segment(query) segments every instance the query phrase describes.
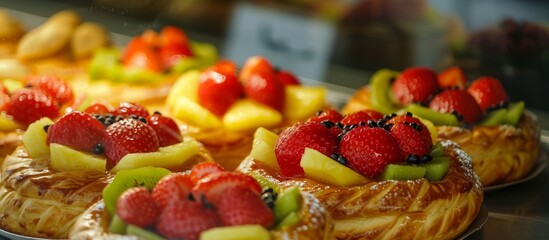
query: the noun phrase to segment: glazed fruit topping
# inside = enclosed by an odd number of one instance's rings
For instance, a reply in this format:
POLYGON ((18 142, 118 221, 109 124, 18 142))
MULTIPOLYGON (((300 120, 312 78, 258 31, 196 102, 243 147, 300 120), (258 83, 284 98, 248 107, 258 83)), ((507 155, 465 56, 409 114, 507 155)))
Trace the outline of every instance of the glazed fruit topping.
POLYGON ((12 116, 14 120, 23 124, 28 125, 37 120, 43 117, 48 117, 52 119, 57 118, 60 110, 58 101, 49 95, 36 88, 27 88, 16 91, 10 98, 10 102, 7 108, 7 114, 12 116))
POLYGON ((472 83, 467 90, 473 97, 479 105, 482 111, 485 111, 491 108, 499 106, 504 106, 508 99, 507 93, 502 85, 499 80, 491 77, 482 77, 472 82, 472 83))
POLYGON ((197 184, 200 179, 202 179, 211 174, 225 171, 222 166, 217 163, 213 162, 206 162, 197 165, 192 169, 189 175, 191 180, 194 184, 197 184))
POLYGON ((258 182, 252 177, 248 175, 234 172, 220 172, 218 173, 214 173, 198 181, 193 190, 195 195, 195 199, 200 199, 205 198, 208 202, 213 204, 217 204, 218 200, 225 197, 223 195, 229 188, 238 187, 248 188, 252 190, 257 194, 261 194, 262 189, 258 182))
POLYGON ((125 118, 133 116, 142 117, 147 118, 150 114, 147 109, 143 106, 137 103, 121 102, 118 107, 113 110, 112 114, 116 116, 120 116, 125 118))
POLYGON ((170 239, 179 239, 198 240, 201 232, 221 225, 219 217, 215 210, 204 205, 198 202, 190 201, 183 201, 174 203, 166 207, 158 218, 158 221, 156 225, 156 230, 162 235, 170 239))
POLYGON ((151 225, 155 223, 156 217, 159 212, 159 210, 150 192, 146 188, 142 187, 136 187, 128 190, 123 193, 118 200, 117 205, 116 212, 119 217, 124 221, 129 224, 133 224, 142 227, 146 227, 151 225))
POLYGON ((448 68, 443 71, 438 75, 438 79, 439 87, 442 88, 449 88, 456 87, 460 89, 464 89, 467 83, 467 79, 463 71, 460 67, 456 66, 453 66, 448 68))
POLYGON ((204 71, 200 76, 200 82, 198 86, 198 100, 201 105, 217 116, 223 116, 230 106, 242 96, 243 91, 241 86, 237 79, 235 69, 221 65, 227 63, 222 63, 218 66, 214 66, 204 71))
POLYGON ((268 228, 274 224, 274 215, 272 211, 259 196, 258 193, 248 188, 238 187, 234 187, 225 192, 222 198, 219 199, 216 206, 221 219, 225 226, 241 225, 258 224, 266 228, 268 228))
POLYGON ((432 70, 428 68, 418 67, 410 67, 412 68, 405 69, 396 79, 392 86, 392 90, 394 95, 399 102, 404 105, 407 105, 414 102, 419 103, 427 103, 438 88, 438 79, 436 73, 432 70))
POLYGON ((27 78, 26 83, 26 87, 31 87, 38 88, 46 94, 57 100, 60 104, 64 104, 68 103, 73 100, 74 96, 72 91, 68 83, 57 77, 44 75, 39 75, 35 76, 31 76, 27 78))
POLYGON ((273 71, 258 71, 256 72, 252 72, 250 76, 244 80, 243 86, 244 92, 247 97, 280 111, 283 109, 284 103, 284 86, 275 76, 273 71))
POLYGON ((473 123, 479 120, 482 116, 482 111, 478 104, 475 100, 466 90, 452 89, 448 89, 443 91, 435 96, 429 104, 429 108, 433 109, 433 110, 445 113, 453 113, 458 115, 458 120, 461 116, 463 118, 463 122, 468 123, 473 123))
POLYGON ((178 126, 175 121, 171 118, 163 116, 159 113, 155 113, 152 115, 148 116, 146 120, 146 124, 152 128, 156 134, 160 147, 163 147, 171 145, 182 142, 182 138, 181 133, 178 126))
POLYGON ((324 121, 329 121, 333 123, 336 123, 342 120, 344 118, 343 117, 337 110, 333 109, 330 109, 326 110, 317 112, 317 115, 308 119, 307 121, 310 122, 315 122, 320 123, 324 121))
POLYGON ((48 128, 47 143, 48 144, 56 143, 68 146, 74 149, 87 152, 92 152, 96 154, 102 154, 104 149, 102 149, 105 132, 103 124, 89 114, 75 111, 67 114, 62 117, 56 122, 48 128))
POLYGON ((191 191, 194 185, 189 176, 185 174, 179 173, 173 173, 163 178, 157 183, 152 192, 152 196, 157 206, 163 209, 171 203, 176 202, 188 200, 191 195, 191 191))

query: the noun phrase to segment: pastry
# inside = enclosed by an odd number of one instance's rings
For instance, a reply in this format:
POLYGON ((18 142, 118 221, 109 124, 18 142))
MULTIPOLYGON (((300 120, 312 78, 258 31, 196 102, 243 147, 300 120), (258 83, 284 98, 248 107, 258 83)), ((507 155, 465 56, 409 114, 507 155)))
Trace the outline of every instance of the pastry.
POLYGON ((223 60, 203 71, 191 71, 181 76, 174 85, 169 94, 166 103, 171 115, 183 122, 182 131, 202 142, 211 152, 215 160, 229 170, 236 168, 242 159, 250 151, 253 132, 257 127, 266 127, 272 129, 281 128, 295 122, 304 120, 325 106, 326 88, 318 86, 305 86, 299 84, 299 80, 288 71, 275 69, 267 59, 259 56, 249 58, 240 71, 234 62, 223 60))
POLYGON ((262 186, 252 177, 245 174, 225 171, 217 163, 200 163, 187 173, 178 173, 162 172, 158 169, 148 169, 149 175, 143 176, 140 168, 115 175, 114 181, 103 191, 105 200, 94 205, 78 219, 69 236, 72 239, 105 239, 139 237, 143 238, 162 237, 170 239, 206 240, 241 239, 331 239, 332 226, 330 216, 314 196, 295 188, 280 194, 277 187, 262 186), (142 187, 126 186, 123 182, 140 182, 142 187))
POLYGON ((421 117, 431 120, 437 127, 439 137, 443 139, 449 139, 459 144, 473 159, 473 165, 484 186, 491 186, 518 180, 528 175, 534 166, 540 154, 540 127, 536 116, 524 108, 524 102, 510 102, 504 89, 497 79, 490 77, 481 77, 467 85, 467 78, 458 67, 449 68, 437 76, 432 70, 425 68, 412 67, 400 73, 384 69, 377 72, 373 75, 370 84, 360 89, 352 96, 343 109, 344 114, 363 109, 374 109, 384 112, 403 109, 421 117), (408 92, 404 89, 416 89, 408 92))
POLYGON ((454 239, 467 229, 479 212, 483 199, 483 190, 479 179, 472 169, 471 158, 454 143, 448 140, 431 142, 437 137, 434 128, 426 121, 408 116, 388 117, 377 120, 370 114, 354 114, 332 121, 338 118, 334 113, 295 125, 283 131, 279 136, 264 129, 258 135, 257 144, 237 170, 254 175, 259 175, 283 188, 298 186, 301 190, 314 194, 331 214, 334 222, 334 239, 454 239), (430 134, 429 128, 433 129, 434 138, 430 134))
POLYGON ((111 174, 122 170, 146 166, 159 166, 177 170, 184 170, 201 161, 212 161, 207 152, 195 139, 182 139, 176 124, 172 120, 157 113, 150 115, 146 109, 133 104, 123 104, 108 113, 103 113, 99 105, 95 105, 86 110, 91 112, 95 111, 93 115, 83 112, 73 111, 61 117, 55 122, 45 117, 29 125, 22 137, 22 145, 4 159, 1 166, 0 197, 2 204, 0 208, 0 228, 10 232, 32 237, 53 238, 66 238, 72 225, 80 214, 102 198, 102 190, 111 180, 111 174))

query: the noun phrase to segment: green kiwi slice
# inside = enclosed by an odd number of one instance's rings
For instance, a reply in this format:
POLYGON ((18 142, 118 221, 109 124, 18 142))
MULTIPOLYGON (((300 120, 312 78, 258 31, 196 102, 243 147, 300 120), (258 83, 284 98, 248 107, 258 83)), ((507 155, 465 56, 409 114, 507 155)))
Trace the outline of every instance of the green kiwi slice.
POLYGON ((299 221, 300 220, 299 215, 297 212, 290 212, 287 216, 282 219, 275 228, 276 229, 280 229, 287 226, 291 226, 297 224, 299 221))
POLYGON ((115 214, 112 219, 110 224, 109 225, 109 232, 112 233, 120 234, 125 235, 126 233, 127 224, 116 214, 115 214))
POLYGON ((133 235, 143 239, 152 240, 164 240, 166 239, 152 232, 134 225, 131 225, 131 224, 127 226, 126 233, 128 235, 133 235))
POLYGON ((382 174, 382 180, 413 180, 422 178, 425 174, 426 170, 423 166, 415 165, 388 164, 385 168, 382 174))
POLYGON ((493 126, 498 125, 502 123, 506 117, 508 112, 508 109, 503 108, 501 109, 494 110, 487 114, 484 118, 479 124, 481 126, 493 126))
POLYGON ((422 118, 424 118, 430 121, 435 125, 440 126, 442 125, 457 126, 459 125, 459 122, 456 116, 450 113, 444 113, 438 112, 426 107, 422 106, 418 104, 409 104, 406 108, 406 110, 422 118))
POLYGON ((249 173, 249 175, 255 178, 262 188, 262 189, 269 188, 273 189, 274 192, 278 194, 280 193, 280 189, 278 185, 257 172, 252 171, 252 172, 249 173))
POLYGON ((430 154, 432 157, 445 156, 444 148, 440 142, 437 142, 437 143, 431 146, 430 154))
POLYGON ((145 187, 151 190, 161 178, 171 173, 169 170, 163 168, 149 167, 144 167, 142 168, 133 169, 127 170, 122 170, 118 172, 115 176, 113 180, 103 191, 103 195, 105 207, 112 216, 115 211, 116 204, 120 195, 127 189, 134 187, 145 187))
POLYGON ((398 109, 393 102, 390 96, 391 91, 390 90, 391 85, 391 81, 398 76, 398 72, 386 69, 380 69, 372 75, 370 80, 371 96, 371 101, 373 108, 379 111, 384 114, 389 114, 397 111, 398 109))
POLYGON ((432 181, 439 181, 444 178, 450 166, 450 161, 449 157, 443 156, 439 157, 433 157, 432 161, 422 164, 422 166, 426 169, 425 176, 424 176, 427 180, 432 181))
POLYGON ((292 212, 296 212, 299 211, 301 202, 301 193, 298 187, 294 187, 289 190, 285 192, 280 195, 275 203, 274 212, 276 222, 282 221, 286 216, 292 212))
POLYGON ((506 115, 503 121, 503 123, 508 124, 514 126, 516 126, 520 120, 525 108, 525 105, 523 101, 519 101, 521 102, 512 103, 508 108, 507 114, 506 115))

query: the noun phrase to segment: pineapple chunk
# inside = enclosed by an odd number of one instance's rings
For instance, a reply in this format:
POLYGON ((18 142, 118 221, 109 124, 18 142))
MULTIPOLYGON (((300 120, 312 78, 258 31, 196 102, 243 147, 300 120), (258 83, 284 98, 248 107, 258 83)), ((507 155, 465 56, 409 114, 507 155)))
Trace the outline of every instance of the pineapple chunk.
POLYGON ((51 157, 50 164, 51 168, 57 171, 78 171, 101 172, 106 172, 106 160, 95 155, 75 150, 66 146, 60 144, 52 143, 50 146, 51 157))
POLYGON ((16 91, 24 87, 22 81, 17 80, 7 78, 9 79, 4 79, 3 82, 4 85, 8 91, 8 93, 12 94, 16 91))
POLYGON ((234 226, 220 227, 212 228, 201 233, 200 240, 271 240, 269 231, 260 225, 240 225, 238 226, 234 226))
POLYGON ((324 107, 325 103, 326 94, 327 94, 326 88, 318 86, 308 86, 296 85, 294 86, 287 86, 285 89, 285 97, 284 116, 292 120, 303 120, 313 115, 324 107))
POLYGON ((182 97, 177 100, 176 104, 172 107, 171 111, 174 116, 179 119, 189 124, 205 129, 213 129, 218 128, 222 126, 222 122, 218 117, 202 106, 198 103, 188 99, 184 97, 182 97))
POLYGON ((0 131, 7 132, 12 131, 17 129, 21 129, 24 127, 18 123, 10 116, 5 114, 5 112, 0 112, 0 131))
POLYGON ((222 119, 223 124, 225 128, 231 131, 244 131, 257 129, 259 127, 271 127, 277 125, 282 121, 282 117, 281 113, 272 108, 249 99, 240 99, 234 103, 226 112, 222 119))
POLYGON ((111 171, 115 173, 124 169, 131 169, 150 166, 154 167, 173 168, 183 165, 189 159, 199 153, 200 149, 200 143, 195 140, 187 140, 187 141, 180 143, 160 148, 158 152, 138 153, 134 153, 128 154, 121 159, 118 163, 111 171))
POLYGON ((268 166, 278 170, 279 168, 276 158, 274 150, 275 149, 275 145, 278 139, 278 135, 262 127, 260 127, 255 131, 254 136, 252 148, 250 155, 251 156, 258 161, 263 163, 268 166))
POLYGON ((305 176, 314 180, 337 186, 351 186, 366 183, 368 180, 363 176, 347 167, 342 165, 336 161, 313 149, 306 148, 301 160, 300 165, 304 170, 305 176))
POLYGON ((168 106, 174 106, 177 102, 178 99, 184 97, 194 102, 198 102, 198 90, 200 75, 200 71, 194 70, 186 73, 180 76, 171 89, 167 98, 167 102, 168 106))
POLYGON ((438 134, 437 130, 432 122, 426 119, 422 118, 419 117, 414 115, 414 117, 418 118, 421 122, 422 124, 426 126, 431 136, 432 142, 432 144, 434 144, 436 143, 438 138, 438 134))
POLYGON ((47 132, 43 129, 47 125, 52 125, 53 121, 46 117, 40 119, 29 125, 25 133, 23 134, 22 139, 24 145, 30 157, 34 158, 45 157, 50 154, 50 149, 47 144, 46 139, 47 141, 47 132))

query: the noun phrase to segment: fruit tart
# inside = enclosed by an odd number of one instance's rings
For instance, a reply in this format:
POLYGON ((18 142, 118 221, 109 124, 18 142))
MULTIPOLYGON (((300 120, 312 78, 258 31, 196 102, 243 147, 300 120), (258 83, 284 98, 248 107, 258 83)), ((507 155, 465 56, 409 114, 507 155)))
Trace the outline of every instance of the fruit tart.
POLYGON ((540 153, 540 128, 536 115, 526 110, 524 102, 511 102, 505 90, 499 80, 491 77, 481 77, 468 84, 466 76, 459 67, 450 67, 438 75, 431 69, 420 67, 411 67, 400 73, 384 69, 380 70, 373 75, 369 85, 362 88, 350 99, 342 111, 348 113, 364 109, 375 109, 385 113, 402 109, 411 112, 415 115, 431 120, 436 126, 439 138, 453 140, 472 157, 474 170, 479 176, 484 186, 492 186, 518 180, 528 175, 535 165, 540 153))
POLYGON ((172 115, 183 122, 183 132, 202 142, 210 151, 215 160, 229 170, 233 170, 250 151, 253 132, 257 127, 266 127, 270 129, 275 129, 287 126, 294 122, 305 120, 326 105, 325 98, 327 92, 325 88, 320 86, 308 86, 300 85, 299 80, 290 72, 274 68, 268 60, 259 56, 249 57, 240 71, 232 61, 223 60, 203 71, 191 71, 181 76, 174 85, 167 99, 167 104, 172 115))
POLYGON ((86 111, 92 111, 93 114, 77 111, 73 111, 64 115, 54 122, 50 118, 44 117, 29 125, 22 137, 22 145, 4 159, 1 168, 0 191, 0 229, 27 236, 49 238, 66 238, 69 231, 76 218, 93 204, 102 198, 102 190, 112 178, 111 174, 126 169, 148 166, 155 166, 178 170, 184 170, 201 161, 211 161, 207 151, 194 139, 183 139, 173 120, 158 113, 150 114, 146 109, 133 104, 126 103, 107 113, 99 105, 90 106, 86 111))
POLYGON ((334 239, 452 239, 464 232, 477 216, 483 200, 483 190, 479 179, 472 169, 471 160, 456 144, 448 140, 437 141, 435 128, 427 121, 415 118, 410 115, 388 115, 379 119, 379 113, 371 110, 352 114, 343 117, 335 111, 324 113, 306 122, 296 124, 277 135, 265 129, 257 129, 252 152, 239 167, 239 171, 260 176, 277 184, 283 189, 298 186, 303 191, 313 193, 328 210, 334 221, 334 239))
POLYGON ((332 228, 330 216, 313 195, 300 191, 297 187, 280 193, 278 187, 267 183, 263 186, 252 176, 241 173, 225 171, 219 164, 212 162, 205 162, 195 165, 191 171, 183 172, 173 172, 160 168, 144 168, 120 171, 103 191, 104 200, 91 207, 77 221, 69 235, 70 239, 115 239, 124 236, 148 239, 226 240, 301 239, 329 239, 332 228))

